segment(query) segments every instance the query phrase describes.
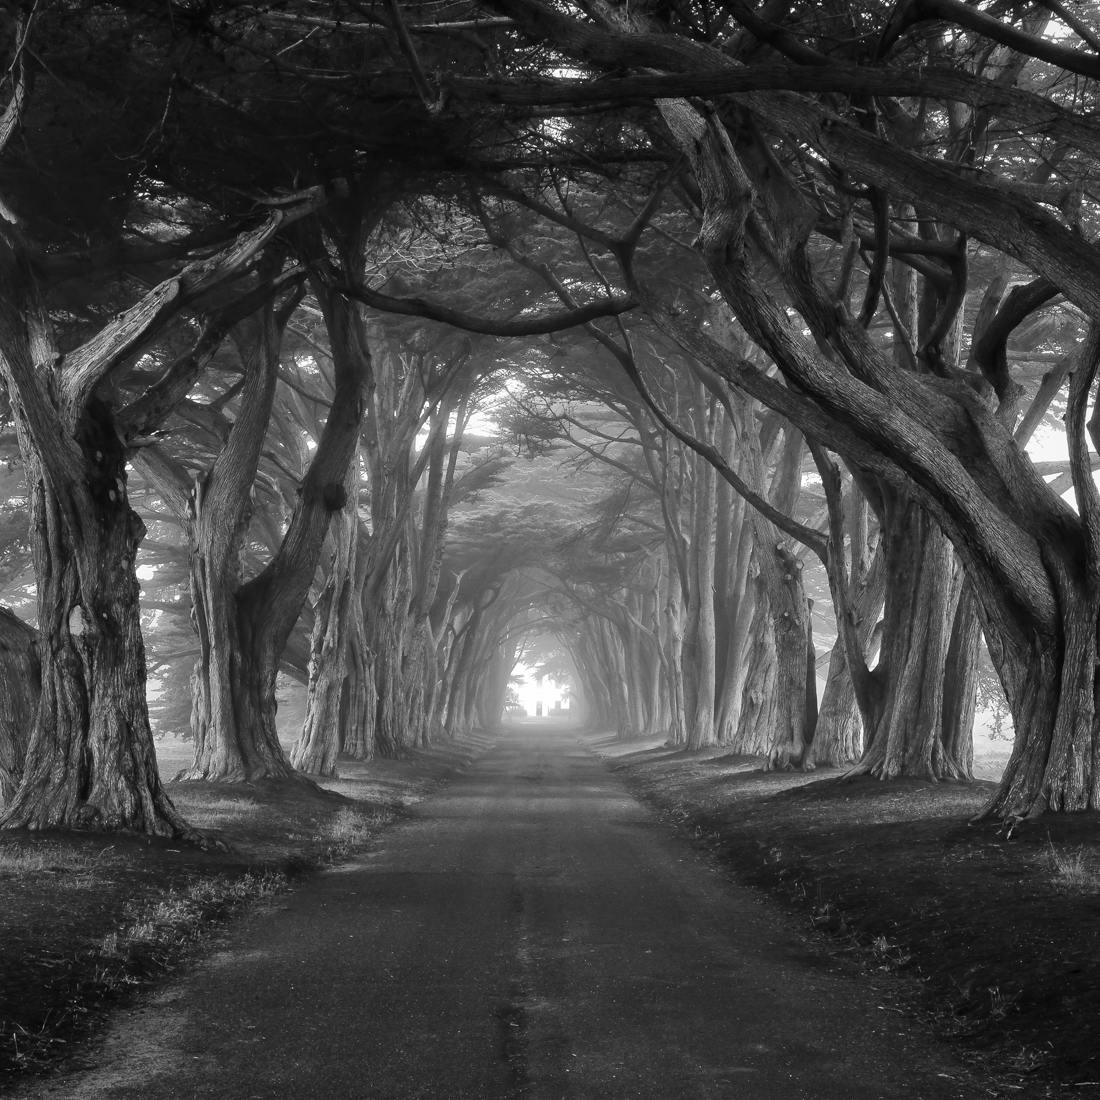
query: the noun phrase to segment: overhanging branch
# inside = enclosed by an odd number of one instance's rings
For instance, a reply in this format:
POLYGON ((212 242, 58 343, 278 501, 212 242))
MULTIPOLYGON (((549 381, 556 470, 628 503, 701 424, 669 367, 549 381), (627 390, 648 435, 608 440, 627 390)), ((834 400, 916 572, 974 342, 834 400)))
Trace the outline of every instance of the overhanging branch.
POLYGON ((332 284, 332 289, 379 311, 423 318, 446 324, 465 331, 501 337, 516 337, 546 334, 585 324, 602 317, 615 316, 635 308, 638 303, 633 297, 597 301, 573 309, 537 317, 501 319, 477 317, 422 298, 401 298, 389 296, 367 288, 341 284, 332 284))
POLYGON ((922 97, 959 102, 990 110, 996 115, 1029 127, 1040 127, 1053 140, 1064 141, 1095 154, 1100 150, 1100 122, 1063 108, 1037 94, 1010 87, 961 71, 933 67, 917 69, 879 65, 855 66, 832 62, 827 66, 786 64, 735 65, 729 58, 722 58, 724 68, 716 70, 713 64, 685 71, 599 79, 515 83, 446 76, 443 82, 452 98, 527 107, 606 104, 684 97, 708 98, 755 91, 831 92, 892 97, 922 97))

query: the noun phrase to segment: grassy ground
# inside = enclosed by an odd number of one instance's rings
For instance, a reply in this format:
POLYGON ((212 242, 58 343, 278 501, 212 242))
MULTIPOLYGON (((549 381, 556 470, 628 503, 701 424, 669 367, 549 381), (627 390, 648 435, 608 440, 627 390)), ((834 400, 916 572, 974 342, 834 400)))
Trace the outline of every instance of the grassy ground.
POLYGON ((839 772, 765 773, 758 760, 731 756, 721 748, 690 755, 656 744, 620 743, 604 737, 590 743, 627 777, 634 790, 706 846, 743 881, 762 888, 791 904, 812 927, 831 936, 833 948, 872 968, 905 976, 916 1010, 930 1014, 939 1032, 1000 1066, 1003 1097, 1030 1081, 1046 1080, 1056 1094, 1100 1097, 1100 814, 1049 815, 1020 827, 1007 839, 995 824, 969 824, 994 788, 992 782, 959 783, 844 781, 839 772))
MULTIPOLYGON (((467 740, 412 755, 404 761, 340 762, 341 778, 323 781, 320 792, 296 784, 233 786, 201 783, 169 784, 170 795, 191 823, 224 839, 231 851, 210 850, 135 836, 14 833, 0 834, 0 1089, 21 1074, 79 1065, 81 1056, 76 1040, 94 1029, 106 1010, 126 994, 181 966, 198 945, 217 933, 241 906, 278 894, 293 878, 369 844, 378 831, 483 750, 487 743, 467 740)), ((167 739, 157 743, 163 776, 174 775, 191 757, 188 743, 167 739)))

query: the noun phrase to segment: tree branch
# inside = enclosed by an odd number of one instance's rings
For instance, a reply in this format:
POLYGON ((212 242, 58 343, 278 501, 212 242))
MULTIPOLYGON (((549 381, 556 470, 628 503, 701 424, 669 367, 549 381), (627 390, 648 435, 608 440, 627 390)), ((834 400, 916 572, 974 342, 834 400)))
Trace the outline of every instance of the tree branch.
POLYGON ((593 302, 568 311, 525 319, 514 318, 498 320, 476 317, 422 298, 395 298, 367 288, 343 284, 330 284, 332 289, 379 311, 419 317, 444 323, 466 331, 502 337, 516 337, 550 333, 585 324, 597 318, 617 315, 635 308, 638 303, 631 297, 593 302))
POLYGON ((400 9, 399 0, 386 0, 393 20, 393 30, 397 38, 401 51, 409 65, 414 84, 422 100, 430 115, 435 116, 439 114, 442 108, 442 97, 432 86, 422 66, 411 38, 405 25, 400 9))
POLYGON ((633 359, 631 355, 620 361, 646 405, 661 425, 687 447, 704 458, 743 499, 778 528, 815 553, 825 563, 828 551, 827 542, 819 532, 805 526, 775 507, 762 496, 750 488, 729 465, 717 449, 680 428, 660 407, 649 391, 633 359))
POLYGON ((129 461, 165 502, 178 520, 186 527, 191 516, 190 507, 191 495, 194 489, 194 481, 183 466, 158 445, 150 445, 139 449, 131 454, 129 461))
MULTIPOLYGON (((974 107, 983 107, 1022 126, 1038 129, 1055 141, 1066 142, 1096 155, 1100 149, 1100 121, 1074 113, 1034 93, 1001 85, 966 72, 933 67, 917 69, 880 65, 854 66, 830 61, 828 66, 766 64, 737 66, 728 56, 715 52, 704 64, 675 72, 600 79, 512 83, 448 76, 443 81, 454 98, 521 106, 619 103, 671 98, 708 98, 757 91, 831 92, 894 97, 920 97, 961 102, 974 107)), ((646 57, 637 64, 659 68, 658 57, 646 57)))
POLYGON ((69 425, 75 424, 94 388, 103 377, 150 340, 178 310, 205 292, 237 274, 282 228, 316 211, 324 202, 323 188, 314 188, 299 197, 299 205, 275 208, 257 228, 240 236, 229 246, 210 258, 195 262, 155 287, 136 304, 123 312, 88 341, 64 357, 59 372, 59 392, 62 414, 69 425))
POLYGON ((201 376, 233 326, 243 320, 289 284, 302 278, 305 269, 298 267, 242 296, 215 316, 208 318, 198 339, 190 350, 172 363, 155 383, 119 413, 119 429, 128 441, 145 436, 159 428, 177 405, 190 391, 201 376))
POLYGON ((1100 77, 1100 58, 1096 54, 1064 46, 1017 29, 959 0, 903 0, 895 9, 881 36, 876 53, 880 59, 909 27, 921 22, 941 20, 963 27, 1022 54, 1048 62, 1070 72, 1093 78, 1100 77))

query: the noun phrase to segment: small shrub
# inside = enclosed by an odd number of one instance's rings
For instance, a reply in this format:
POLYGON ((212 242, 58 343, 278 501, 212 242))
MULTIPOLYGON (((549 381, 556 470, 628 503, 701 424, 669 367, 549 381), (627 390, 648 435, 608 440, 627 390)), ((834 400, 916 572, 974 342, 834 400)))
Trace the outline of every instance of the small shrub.
POLYGON ((368 816, 349 808, 341 809, 326 826, 325 833, 326 838, 341 848, 349 848, 361 842, 375 828, 389 823, 393 816, 392 811, 383 806, 368 816))
POLYGON ((346 808, 340 810, 327 825, 326 832, 328 839, 340 844, 354 843, 363 836, 367 827, 365 818, 355 811, 346 808))
POLYGON ((1050 860, 1055 881, 1070 889, 1083 892, 1100 890, 1100 872, 1089 866, 1083 846, 1074 852, 1067 850, 1060 851, 1050 842, 1050 860))
POLYGON ((1007 995, 1001 991, 999 987, 990 987, 988 991, 990 1003, 989 1012, 992 1019, 1002 1019, 1007 1015, 1018 995, 1007 995))
POLYGON ((875 956, 880 960, 881 964, 878 968, 886 971, 902 969, 910 963, 912 956, 896 945, 892 944, 885 935, 879 935, 871 940, 870 947, 875 956))

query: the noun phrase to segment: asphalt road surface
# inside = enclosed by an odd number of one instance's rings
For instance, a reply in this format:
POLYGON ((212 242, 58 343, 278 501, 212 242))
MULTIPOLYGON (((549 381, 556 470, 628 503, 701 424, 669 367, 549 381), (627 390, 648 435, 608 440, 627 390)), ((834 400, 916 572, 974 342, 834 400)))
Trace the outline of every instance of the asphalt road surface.
POLYGON ((382 837, 378 850, 317 877, 240 924, 223 950, 134 1012, 120 1013, 92 1057, 96 1068, 42 1082, 25 1095, 73 1098, 153 1098, 453 1100, 620 1100, 833 1100, 966 1098, 987 1095, 939 1043, 896 1011, 873 983, 837 971, 784 914, 733 882, 635 800, 608 766, 583 746, 574 731, 533 728, 503 735, 494 748, 382 837))

